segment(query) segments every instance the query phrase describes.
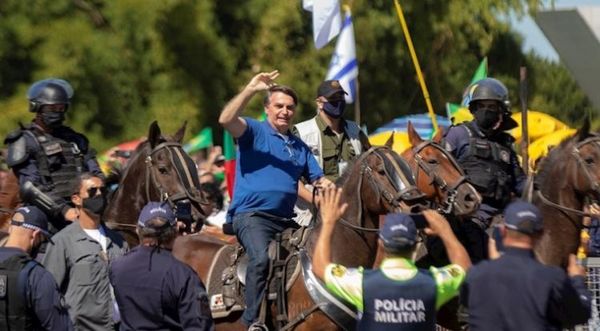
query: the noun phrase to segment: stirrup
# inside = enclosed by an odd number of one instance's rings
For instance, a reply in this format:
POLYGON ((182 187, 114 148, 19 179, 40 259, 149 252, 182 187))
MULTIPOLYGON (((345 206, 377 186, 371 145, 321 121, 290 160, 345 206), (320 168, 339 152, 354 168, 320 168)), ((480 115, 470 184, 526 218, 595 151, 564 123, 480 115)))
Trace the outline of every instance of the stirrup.
POLYGON ((255 322, 248 327, 248 331, 269 331, 269 330, 265 324, 260 322, 255 322))

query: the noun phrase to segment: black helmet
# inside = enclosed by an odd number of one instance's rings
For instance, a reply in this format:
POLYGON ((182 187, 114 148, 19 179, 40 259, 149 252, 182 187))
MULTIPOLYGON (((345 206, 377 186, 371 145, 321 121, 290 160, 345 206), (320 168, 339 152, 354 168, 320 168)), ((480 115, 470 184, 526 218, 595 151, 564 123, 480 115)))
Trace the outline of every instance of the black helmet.
POLYGON ((486 100, 494 100, 499 101, 504 108, 505 111, 509 111, 510 107, 510 102, 508 98, 508 90, 504 84, 498 80, 493 78, 485 78, 474 83, 468 87, 466 98, 466 102, 473 113, 474 109, 473 105, 475 101, 486 100))
POLYGON ((30 112, 38 112, 43 105, 65 104, 65 111, 67 110, 70 104, 70 100, 73 95, 73 90, 70 84, 63 79, 51 78, 35 82, 29 89, 27 93, 27 97, 30 102, 30 112))

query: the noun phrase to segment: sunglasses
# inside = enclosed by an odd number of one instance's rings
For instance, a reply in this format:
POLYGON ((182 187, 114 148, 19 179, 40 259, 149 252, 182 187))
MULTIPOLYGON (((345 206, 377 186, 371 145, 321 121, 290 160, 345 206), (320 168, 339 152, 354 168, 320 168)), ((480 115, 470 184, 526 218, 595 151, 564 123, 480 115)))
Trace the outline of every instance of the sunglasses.
POLYGON ((87 190, 88 196, 89 197, 93 197, 97 195, 99 193, 103 195, 106 193, 106 187, 104 186, 100 187, 92 187, 87 190))

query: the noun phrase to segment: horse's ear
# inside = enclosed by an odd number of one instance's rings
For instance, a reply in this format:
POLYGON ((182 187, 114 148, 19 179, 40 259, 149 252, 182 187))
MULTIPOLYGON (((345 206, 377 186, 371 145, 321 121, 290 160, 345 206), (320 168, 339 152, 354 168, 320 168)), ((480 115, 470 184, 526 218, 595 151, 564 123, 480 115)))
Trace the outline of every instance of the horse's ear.
POLYGON ((590 121, 588 116, 586 115, 584 119, 582 127, 577 131, 577 141, 581 141, 589 137, 590 133, 590 121))
POLYGON ((423 141, 419 135, 414 128, 410 120, 408 123, 407 130, 409 138, 409 141, 413 147, 417 145, 423 141))
POLYGON ((390 136, 385 143, 384 146, 389 148, 391 149, 393 147, 395 131, 393 131, 390 136))
POLYGON ((149 130, 148 136, 148 140, 150 143, 151 148, 153 148, 159 143, 161 135, 161 131, 159 126, 156 120, 151 123, 149 130))
POLYGON ((184 121, 183 125, 181 127, 173 136, 173 138, 176 142, 181 143, 182 143, 184 137, 187 124, 187 121, 184 121))
POLYGON ((436 143, 440 143, 443 137, 443 129, 440 127, 438 127, 438 129, 435 135, 432 140, 436 143))

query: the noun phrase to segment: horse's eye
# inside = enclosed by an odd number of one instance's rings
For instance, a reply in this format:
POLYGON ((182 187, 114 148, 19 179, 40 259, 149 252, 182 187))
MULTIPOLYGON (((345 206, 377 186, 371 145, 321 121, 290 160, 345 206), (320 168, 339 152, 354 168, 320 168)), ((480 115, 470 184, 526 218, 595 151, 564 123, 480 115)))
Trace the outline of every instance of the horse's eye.
POLYGON ((158 168, 158 169, 161 175, 162 173, 163 175, 168 173, 168 169, 166 167, 162 166, 158 168))
POLYGON ((436 165, 439 164, 438 160, 434 159, 431 159, 427 160, 427 163, 432 165, 436 165))
POLYGON ((585 158, 585 160, 586 164, 590 165, 595 163, 595 161, 593 157, 587 157, 589 158, 585 158))

